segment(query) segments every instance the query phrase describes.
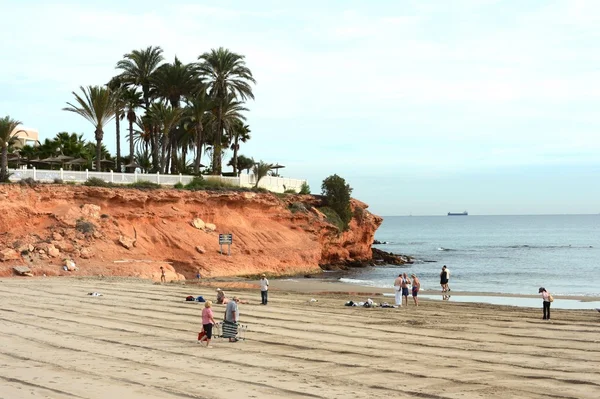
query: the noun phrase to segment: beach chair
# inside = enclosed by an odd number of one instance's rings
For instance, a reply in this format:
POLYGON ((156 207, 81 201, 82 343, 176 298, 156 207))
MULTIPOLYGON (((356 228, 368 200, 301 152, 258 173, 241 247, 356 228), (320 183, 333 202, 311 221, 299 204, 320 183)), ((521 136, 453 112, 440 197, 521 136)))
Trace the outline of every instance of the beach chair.
POLYGON ((240 340, 245 340, 245 334, 249 326, 236 323, 220 322, 213 325, 213 338, 232 338, 236 337, 240 340))

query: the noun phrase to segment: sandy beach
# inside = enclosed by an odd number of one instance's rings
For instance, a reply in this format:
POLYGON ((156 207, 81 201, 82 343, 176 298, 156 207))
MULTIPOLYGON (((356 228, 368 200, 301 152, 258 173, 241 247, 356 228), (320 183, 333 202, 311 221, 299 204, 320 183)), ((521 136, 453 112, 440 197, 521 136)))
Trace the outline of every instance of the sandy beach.
MULTIPOLYGON (((52 278, 46 279, 14 279, 0 279, 0 398, 338 398, 595 398, 600 397, 600 313, 588 310, 553 310, 551 322, 541 321, 541 310, 490 305, 424 301, 418 308, 386 309, 351 308, 342 306, 348 299, 363 300, 369 290, 347 294, 343 285, 327 294, 320 284, 308 282, 294 292, 283 282, 274 282, 268 306, 261 306, 258 291, 226 288, 228 296, 236 294, 252 303, 240 305, 241 322, 248 325, 245 342, 231 343, 216 338, 212 350, 196 345, 202 303, 184 302, 186 295, 201 295, 214 300, 214 287, 176 284, 157 285, 145 280, 52 278), (88 297, 87 292, 102 292, 102 297, 88 297)), ((215 313, 220 319, 225 307, 216 304, 215 313)), ((377 302, 393 298, 374 297, 377 302)))

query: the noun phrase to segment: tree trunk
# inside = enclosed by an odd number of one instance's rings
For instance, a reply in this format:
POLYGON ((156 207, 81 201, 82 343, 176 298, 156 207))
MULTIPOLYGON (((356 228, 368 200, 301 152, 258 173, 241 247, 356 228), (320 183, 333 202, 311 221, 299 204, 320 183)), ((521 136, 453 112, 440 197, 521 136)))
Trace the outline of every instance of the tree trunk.
POLYGON ((203 144, 203 128, 201 123, 199 123, 196 127, 196 157, 194 167, 194 174, 198 175, 199 173, 200 166, 201 162, 202 148, 203 144))
POLYGON ((238 146, 238 142, 239 138, 236 134, 236 136, 234 140, 234 145, 233 152, 234 150, 233 157, 233 164, 234 174, 239 177, 239 173, 237 167, 237 162, 238 146))
POLYGON ((150 140, 152 151, 152 165, 153 169, 155 172, 159 170, 160 170, 160 164, 159 153, 158 142, 157 135, 158 137, 157 129, 153 126, 152 125, 150 132, 151 130, 151 135, 150 140))
MULTIPOLYGON (((130 163, 133 164, 134 162, 134 151, 135 151, 134 147, 133 128, 133 122, 130 117, 129 122, 129 139, 130 163)), ((132 171, 136 169, 132 168, 132 171)))
POLYGON ((169 147, 169 141, 168 136, 164 136, 161 150, 161 161, 159 166, 160 168, 160 172, 164 174, 164 172, 165 174, 167 169, 166 168, 167 152, 170 148, 169 147))
POLYGON ((116 125, 116 155, 117 159, 116 162, 116 166, 117 172, 121 173, 121 151, 120 132, 120 128, 119 111, 118 109, 115 117, 116 125))
POLYGON ((172 137, 171 142, 171 156, 170 173, 172 174, 176 174, 178 169, 177 160, 177 142, 176 137, 172 137))
POLYGON ((8 151, 8 145, 6 144, 2 146, 0 153, 0 182, 5 182, 8 178, 8 172, 7 168, 8 164, 8 157, 7 159, 8 151))
POLYGON ((101 171, 101 167, 102 147, 103 131, 99 128, 97 128, 95 132, 96 144, 97 148, 96 149, 96 171, 99 172, 101 171))
POLYGON ((213 175, 221 175, 222 171, 221 162, 221 146, 222 142, 223 122, 222 118, 223 106, 219 104, 217 131, 215 135, 213 146, 213 162, 212 169, 213 175))

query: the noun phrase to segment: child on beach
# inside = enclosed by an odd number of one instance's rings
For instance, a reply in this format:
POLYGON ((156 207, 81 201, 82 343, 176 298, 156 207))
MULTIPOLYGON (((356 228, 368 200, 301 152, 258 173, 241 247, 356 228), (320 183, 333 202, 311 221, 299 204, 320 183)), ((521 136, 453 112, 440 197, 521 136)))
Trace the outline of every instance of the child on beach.
POLYGON ((210 348, 209 344, 212 337, 212 330, 214 323, 215 325, 214 316, 211 308, 212 306, 212 301, 208 300, 205 304, 205 306, 202 312, 202 323, 205 334, 202 338, 198 343, 206 342, 206 348, 210 348))

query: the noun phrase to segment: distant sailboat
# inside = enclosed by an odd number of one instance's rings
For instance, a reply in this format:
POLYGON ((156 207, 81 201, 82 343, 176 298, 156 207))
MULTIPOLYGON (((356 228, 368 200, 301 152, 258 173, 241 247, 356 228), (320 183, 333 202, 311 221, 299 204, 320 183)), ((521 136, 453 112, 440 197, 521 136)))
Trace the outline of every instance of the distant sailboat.
POLYGON ((447 216, 468 216, 468 212, 466 211, 465 211, 461 213, 456 213, 448 212, 447 216))

